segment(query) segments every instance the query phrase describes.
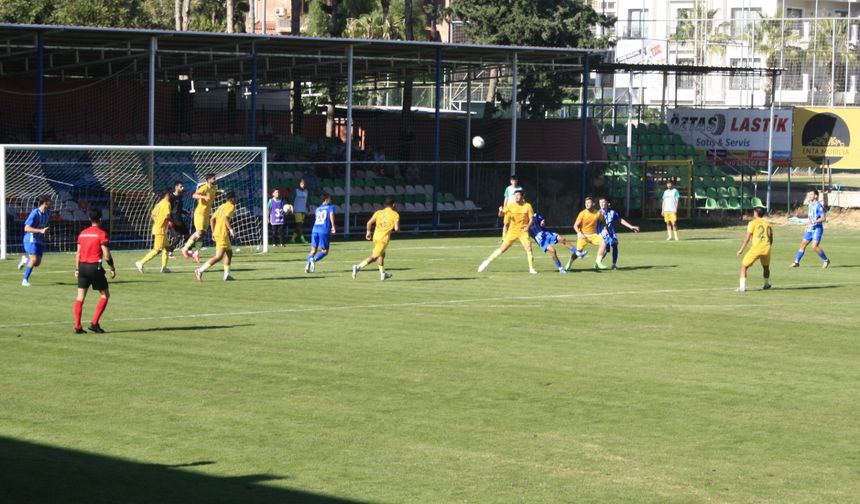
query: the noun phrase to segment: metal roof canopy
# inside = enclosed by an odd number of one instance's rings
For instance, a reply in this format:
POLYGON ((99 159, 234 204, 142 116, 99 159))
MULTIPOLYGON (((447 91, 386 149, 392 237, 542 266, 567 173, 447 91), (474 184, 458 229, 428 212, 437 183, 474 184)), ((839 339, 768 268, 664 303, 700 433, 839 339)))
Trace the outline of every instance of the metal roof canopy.
MULTIPOLYGON (((510 46, 495 46, 367 39, 320 38, 301 36, 292 36, 81 27, 52 25, 24 25, 0 23, 0 76, 35 74, 39 37, 44 49, 44 71, 47 76, 61 73, 65 77, 108 77, 115 68, 109 64, 130 63, 148 58, 152 39, 157 40, 157 71, 162 79, 188 73, 190 67, 237 64, 240 72, 248 72, 240 63, 257 55, 260 74, 281 71, 290 73, 296 68, 304 78, 320 77, 346 79, 346 49, 352 47, 356 80, 401 74, 408 69, 420 74, 433 74, 440 50, 443 69, 464 69, 468 66, 491 66, 510 65, 515 54, 520 66, 545 66, 561 71, 582 71, 584 56, 607 54, 607 50, 510 46)), ((135 65, 134 73, 147 73, 147 65, 135 65)))
POLYGON ((740 74, 753 75, 777 75, 784 72, 784 69, 778 68, 735 67, 667 64, 637 64, 615 63, 601 63, 595 66, 594 71, 598 73, 649 73, 656 74, 669 73, 679 75, 702 75, 706 74, 727 75, 736 75, 740 74))

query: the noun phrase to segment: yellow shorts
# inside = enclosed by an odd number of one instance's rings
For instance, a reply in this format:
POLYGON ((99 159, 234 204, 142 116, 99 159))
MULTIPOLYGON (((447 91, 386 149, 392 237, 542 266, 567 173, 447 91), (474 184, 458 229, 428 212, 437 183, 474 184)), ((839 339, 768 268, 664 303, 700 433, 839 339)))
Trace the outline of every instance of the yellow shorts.
POLYGON ((153 250, 162 250, 168 248, 168 240, 166 235, 153 235, 154 237, 153 250))
POLYGON ((201 214, 195 212, 193 218, 195 231, 201 232, 201 233, 206 231, 209 229, 210 219, 210 215, 205 213, 201 214))
POLYGON ((587 244, 589 244, 600 246, 603 242, 603 239, 597 234, 587 236, 584 238, 577 238, 576 249, 582 251, 587 244))
POLYGON ((769 267, 771 256, 770 251, 763 253, 759 251, 749 250, 745 255, 742 261, 742 265, 747 268, 751 267, 758 259, 763 267, 769 267))
POLYGON ((294 215, 295 221, 297 224, 301 224, 304 222, 305 218, 305 213, 295 213, 294 215))
POLYGON ((226 240, 219 238, 215 240, 216 244, 215 246, 216 250, 231 250, 231 247, 232 248, 230 239, 228 237, 226 240))
POLYGON ((386 252, 387 247, 389 242, 387 241, 378 241, 374 240, 373 243, 374 245, 371 254, 372 257, 384 257, 386 252))
POLYGON ((529 235, 527 231, 519 231, 514 233, 508 232, 504 238, 503 242, 503 246, 511 246, 514 242, 519 241, 527 250, 531 250, 531 240, 529 235))
POLYGON ((664 218, 664 222, 669 223, 675 223, 677 220, 677 216, 676 212, 664 212, 663 217, 664 218))

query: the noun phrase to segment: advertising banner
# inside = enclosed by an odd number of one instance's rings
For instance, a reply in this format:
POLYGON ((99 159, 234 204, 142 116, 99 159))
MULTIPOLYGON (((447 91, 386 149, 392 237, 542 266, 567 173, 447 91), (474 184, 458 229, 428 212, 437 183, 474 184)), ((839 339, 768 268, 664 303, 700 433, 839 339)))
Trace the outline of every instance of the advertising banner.
MULTIPOLYGON (((860 169, 860 153, 857 148, 851 149, 851 133, 860 136, 860 109, 842 108, 795 108, 794 113, 793 160, 792 165, 799 167, 821 167, 828 166, 835 169, 860 169)), ((859 140, 856 145, 860 146, 859 140)))
MULTIPOLYGON (((766 167, 768 158, 768 145, 770 130, 770 111, 766 109, 720 109, 676 108, 669 111, 668 117, 669 129, 680 136, 688 144, 716 159, 717 164, 759 167, 766 167)), ((792 137, 792 109, 774 109, 773 132, 773 157, 775 166, 787 166, 791 159, 792 137)))

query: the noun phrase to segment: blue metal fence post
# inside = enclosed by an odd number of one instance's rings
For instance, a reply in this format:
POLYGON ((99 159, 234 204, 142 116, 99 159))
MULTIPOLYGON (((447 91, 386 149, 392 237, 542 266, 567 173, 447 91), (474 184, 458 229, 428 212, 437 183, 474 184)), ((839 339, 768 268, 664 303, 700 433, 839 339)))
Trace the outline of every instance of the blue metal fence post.
POLYGON ((37 35, 37 101, 36 134, 36 143, 43 144, 44 120, 43 112, 44 108, 44 40, 43 35, 40 31, 37 35))
POLYGON ((257 92, 257 87, 258 55, 256 43, 252 41, 252 66, 251 89, 250 137, 250 146, 256 146, 257 140, 257 127, 256 114, 257 92))
POLYGON ((581 115, 581 183, 580 206, 584 208, 584 201, 586 196, 587 184, 588 150, 587 148, 588 136, 587 124, 588 118, 587 99, 588 95, 590 67, 590 62, 588 54, 586 54, 583 66, 581 100, 582 100, 581 115))
POLYGON ((436 53, 435 84, 435 123, 434 156, 435 164, 433 180, 433 188, 434 192, 432 202, 432 228, 434 232, 438 229, 439 221, 439 216, 438 209, 441 173, 441 112, 442 90, 442 48, 438 47, 436 53))

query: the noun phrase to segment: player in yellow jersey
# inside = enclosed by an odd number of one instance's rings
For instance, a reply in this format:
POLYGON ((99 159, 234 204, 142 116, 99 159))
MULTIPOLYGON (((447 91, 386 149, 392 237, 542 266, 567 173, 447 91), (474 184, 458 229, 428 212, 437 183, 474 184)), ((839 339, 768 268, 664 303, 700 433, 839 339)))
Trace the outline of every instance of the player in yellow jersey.
POLYGON ((576 248, 573 252, 566 266, 567 271, 571 268, 573 261, 586 255, 585 247, 589 244, 598 245, 598 253, 595 262, 595 269, 608 269, 602 263, 602 259, 605 255, 606 251, 606 244, 598 232, 598 225, 605 226, 605 219, 599 210, 595 207, 593 198, 589 196, 585 198, 585 208, 578 215, 573 224, 573 228, 577 235, 577 239, 576 248))
POLYGON ((205 232, 209 227, 212 210, 218 191, 217 186, 217 177, 213 174, 208 174, 205 176, 206 182, 198 186, 192 198, 198 201, 193 214, 193 219, 195 231, 189 238, 181 250, 182 254, 186 259, 193 256, 194 260, 199 263, 200 240, 205 232), (193 254, 189 254, 189 250, 192 245, 195 247, 193 254))
POLYGON ((215 212, 211 217, 210 222, 213 238, 216 243, 216 250, 215 255, 194 271, 198 281, 202 281, 203 275, 206 270, 223 259, 224 277, 224 281, 231 281, 235 279, 230 275, 230 269, 233 253, 231 245, 231 238, 236 236, 231 225, 231 219, 235 210, 236 196, 233 190, 229 190, 225 195, 226 200, 215 212))
POLYGON ((162 254, 161 263, 161 273, 171 273, 167 267, 168 259, 168 248, 167 231, 171 213, 171 190, 163 190, 161 198, 151 212, 151 220, 153 221, 152 234, 154 238, 153 247, 141 260, 135 263, 135 266, 140 273, 144 273, 144 265, 160 253, 162 254))
POLYGON ((380 274, 380 279, 384 281, 392 277, 384 271, 384 260, 386 253, 386 249, 390 240, 391 233, 400 230, 399 221, 399 214, 394 210, 395 200, 393 196, 388 196, 385 201, 385 208, 376 211, 368 221, 366 227, 366 240, 373 240, 373 249, 370 256, 358 264, 352 266, 352 278, 355 279, 359 271, 376 260, 380 274), (371 234, 371 230, 375 223, 375 230, 371 234))
POLYGON ((738 292, 744 292, 746 288, 746 281, 748 269, 758 260, 762 264, 764 281, 763 290, 771 289, 771 284, 769 283, 770 273, 769 267, 771 256, 771 249, 773 241, 771 226, 765 217, 766 209, 757 207, 753 209, 753 220, 748 224, 745 239, 735 255, 740 256, 751 241, 753 245, 743 258, 740 270, 740 276, 738 292))
POLYGON ((523 191, 517 188, 514 192, 514 201, 503 207, 499 207, 499 216, 503 216, 505 233, 502 245, 491 254, 478 268, 479 273, 484 271, 492 261, 509 249, 518 240, 526 251, 530 274, 537 274, 534 265, 534 259, 531 244, 531 238, 529 234, 529 229, 532 225, 534 218, 534 212, 532 206, 524 200, 523 191))

